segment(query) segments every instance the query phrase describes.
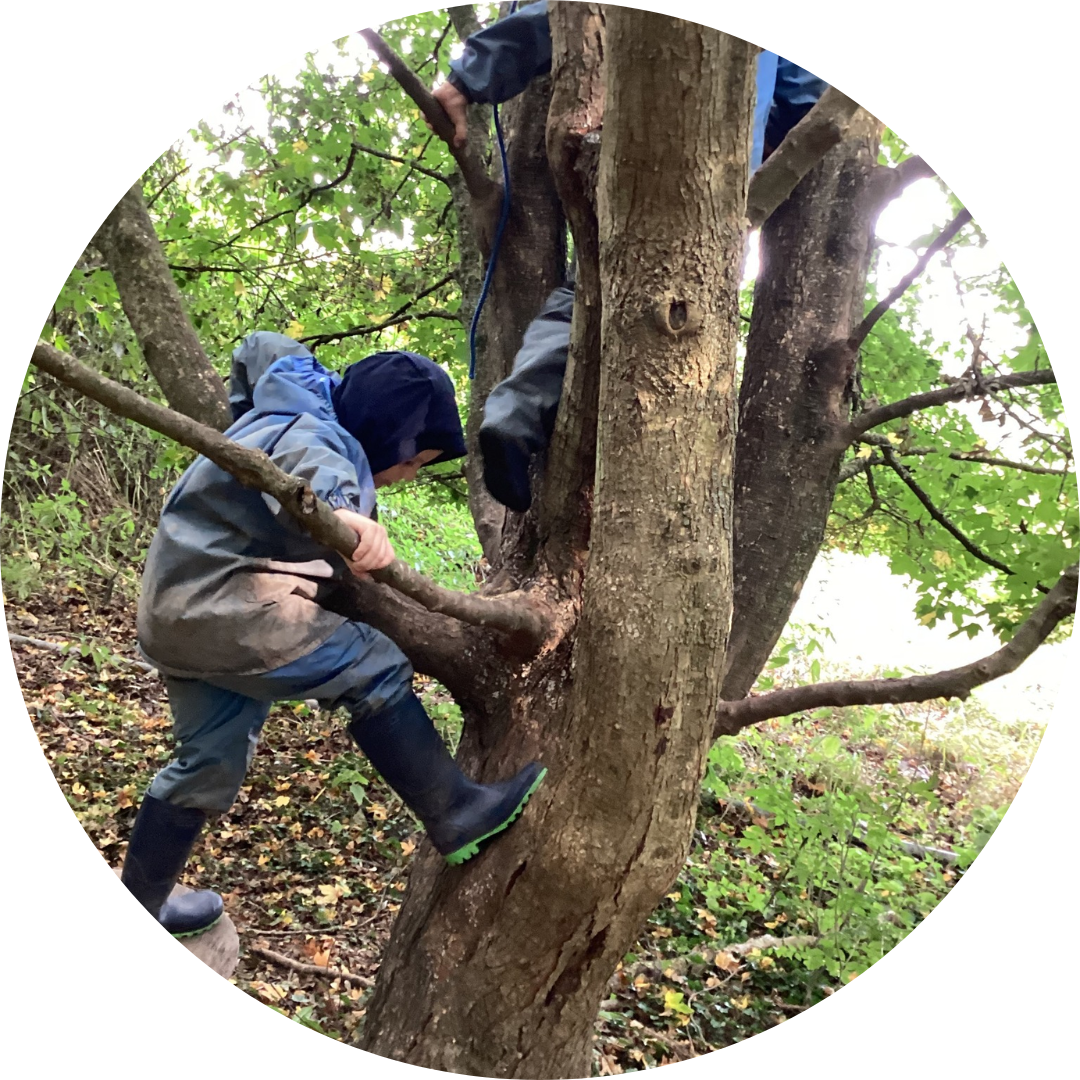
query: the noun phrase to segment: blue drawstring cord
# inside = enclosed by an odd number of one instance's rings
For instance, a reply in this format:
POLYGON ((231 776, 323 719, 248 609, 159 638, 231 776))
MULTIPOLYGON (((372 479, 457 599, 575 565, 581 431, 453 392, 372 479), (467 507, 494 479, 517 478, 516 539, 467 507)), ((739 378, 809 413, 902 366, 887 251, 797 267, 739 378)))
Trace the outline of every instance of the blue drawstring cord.
MULTIPOLYGON (((469 334, 470 359, 469 374, 470 381, 475 378, 476 358, 476 334, 483 308, 490 288, 502 238, 509 216, 511 204, 511 187, 507 155, 500 121, 498 104, 493 104, 493 119, 502 170, 504 191, 500 214, 480 295, 471 322, 469 334)), ((517 9, 517 0, 511 4, 510 15, 517 9)))

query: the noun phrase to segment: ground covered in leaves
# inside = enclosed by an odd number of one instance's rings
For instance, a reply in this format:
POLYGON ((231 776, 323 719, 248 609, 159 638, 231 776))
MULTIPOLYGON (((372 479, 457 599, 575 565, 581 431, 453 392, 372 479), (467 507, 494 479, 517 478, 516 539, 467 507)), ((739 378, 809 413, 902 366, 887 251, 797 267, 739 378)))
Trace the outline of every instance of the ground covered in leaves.
MULTIPOLYGON (((711 753, 691 855, 681 877, 616 973, 596 1025, 594 1073, 613 1074, 692 1057, 773 1027, 843 987, 917 925, 958 879, 995 826, 1026 770, 1041 733, 1032 725, 1003 726, 984 716, 930 705, 899 712, 867 709, 796 717, 718 744, 711 753)), ((232 982, 243 991, 329 1037, 356 1042, 386 939, 405 890, 410 859, 423 837, 414 819, 352 746, 339 719, 294 702, 274 709, 239 801, 201 840, 189 864, 184 883, 218 888, 241 937, 241 960, 232 982)), ((134 606, 118 596, 102 607, 70 583, 7 607, 9 631, 38 644, 14 643, 13 652, 29 713, 58 783, 84 828, 111 865, 119 865, 141 795, 154 772, 171 758, 172 740, 164 686, 155 674, 134 665, 134 606)), ((806 634, 781 648, 769 678, 794 680, 820 646, 806 634)), ((421 683, 419 689, 452 742, 460 722, 457 710, 436 685, 421 683)))

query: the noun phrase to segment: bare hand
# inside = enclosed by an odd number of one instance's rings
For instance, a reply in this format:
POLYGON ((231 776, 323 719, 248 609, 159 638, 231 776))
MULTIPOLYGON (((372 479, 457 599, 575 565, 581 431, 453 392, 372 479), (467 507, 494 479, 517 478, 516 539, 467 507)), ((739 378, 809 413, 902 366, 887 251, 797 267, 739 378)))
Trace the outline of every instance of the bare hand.
POLYGON ((384 568, 390 565, 396 557, 383 526, 371 519, 346 509, 338 509, 333 512, 358 535, 358 543, 351 557, 346 561, 351 573, 360 578, 368 578, 370 571, 384 568))
POLYGON ((468 100, 462 92, 447 80, 433 90, 432 95, 441 106, 454 127, 454 136, 453 141, 454 147, 459 149, 465 146, 467 138, 467 110, 468 100))

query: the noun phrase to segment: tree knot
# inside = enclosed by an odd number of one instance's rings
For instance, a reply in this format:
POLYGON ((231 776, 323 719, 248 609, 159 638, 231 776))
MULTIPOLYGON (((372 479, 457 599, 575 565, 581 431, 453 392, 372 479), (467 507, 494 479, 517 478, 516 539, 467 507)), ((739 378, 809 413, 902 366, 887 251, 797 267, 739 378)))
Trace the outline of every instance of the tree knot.
POLYGON ((701 327, 703 319, 702 307, 692 300, 672 294, 668 294, 656 301, 653 307, 653 315, 656 326, 664 334, 677 340, 697 333, 701 327))

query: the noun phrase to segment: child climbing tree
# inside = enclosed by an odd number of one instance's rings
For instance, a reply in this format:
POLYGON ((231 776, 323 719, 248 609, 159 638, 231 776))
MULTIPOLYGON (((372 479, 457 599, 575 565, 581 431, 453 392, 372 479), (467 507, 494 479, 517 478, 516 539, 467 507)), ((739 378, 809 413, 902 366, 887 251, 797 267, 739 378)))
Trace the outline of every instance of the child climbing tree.
MULTIPOLYGON (((503 110, 513 196, 481 324, 467 433, 471 451, 486 395, 509 371, 525 328, 565 273, 567 223, 577 257, 576 297, 565 388, 537 494, 527 515, 509 513, 485 493, 475 451, 468 464, 471 509, 493 576, 481 596, 456 602, 391 566, 381 582, 349 582, 334 599, 336 607, 390 635, 419 670, 441 679, 462 707, 466 723, 458 760, 478 780, 502 777, 520 760, 542 759, 550 773, 519 823, 480 858, 451 869, 430 847, 419 852, 368 1011, 364 1046, 374 1052, 429 1067, 481 1076, 587 1076, 592 1025, 608 979, 685 862, 707 747, 718 736, 806 707, 955 696, 1020 664, 1075 608, 1074 534, 1006 533, 992 554, 940 509, 904 462, 897 425, 974 395, 992 403, 1054 391, 1051 369, 1027 355, 1011 369, 975 353, 968 379, 914 388, 883 403, 863 396, 859 350, 904 289, 863 315, 873 222, 884 205, 927 167, 914 157, 891 169, 878 163, 880 125, 865 112, 825 97, 749 182, 756 49, 716 30, 629 8, 553 2, 550 7, 553 67, 503 110), (990 567, 1006 581, 995 617, 1009 643, 978 666, 916 678, 819 686, 748 697, 823 541, 841 474, 853 461, 856 469, 885 471, 950 539, 970 581, 990 567), (736 363, 740 331, 739 289, 749 222, 762 223, 762 259, 740 378, 736 363)), ((186 318, 146 206, 146 192, 136 187, 115 209, 96 239, 149 365, 171 405, 219 428, 227 399, 186 318)), ((459 222, 464 313, 471 314, 501 208, 499 172, 484 163, 486 116, 474 109, 467 142, 453 148, 452 204, 459 222)), ((368 31, 368 44, 442 139, 452 142, 452 126, 419 77, 379 35, 368 31)), ((311 208, 345 181, 364 152, 353 140, 328 176, 310 177, 295 203, 311 208)), ((41 343, 33 362, 75 385, 79 372, 56 348, 41 343)), ((964 212, 929 244, 922 266, 968 223, 964 212)), ((467 8, 453 14, 462 37, 476 28, 467 8)))

